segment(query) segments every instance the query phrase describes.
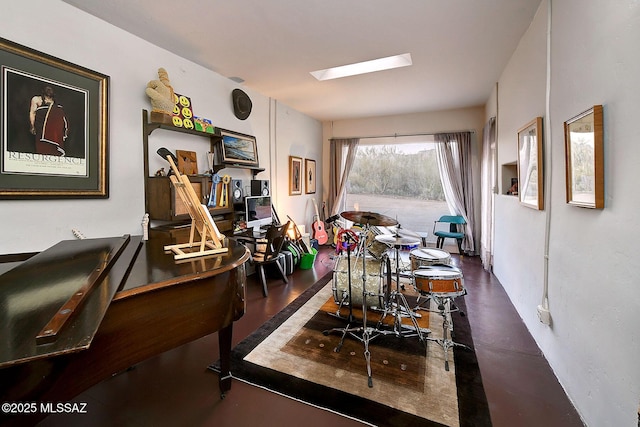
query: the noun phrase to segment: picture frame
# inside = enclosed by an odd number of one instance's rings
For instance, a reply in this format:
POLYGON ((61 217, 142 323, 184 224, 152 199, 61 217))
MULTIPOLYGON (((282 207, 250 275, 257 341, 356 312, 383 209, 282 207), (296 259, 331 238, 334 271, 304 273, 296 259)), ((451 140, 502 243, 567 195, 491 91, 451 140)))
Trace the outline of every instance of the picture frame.
POLYGON ((303 171, 302 158, 295 156, 289 156, 289 195, 302 195, 302 179, 303 171))
POLYGON ((544 210, 544 179, 543 158, 542 117, 537 117, 518 130, 517 162, 518 186, 518 193, 519 202, 524 206, 539 210, 544 210))
POLYGON ((568 120, 564 123, 565 143, 566 199, 568 204, 579 207, 595 209, 604 209, 604 160, 603 109, 602 105, 594 105, 594 106, 568 120))
POLYGON ((177 168, 180 173, 186 175, 198 175, 197 153, 193 151, 183 150, 176 150, 176 156, 178 160, 177 168))
POLYGON ((15 43, 0 37, 0 169, 0 199, 79 198, 108 198, 108 106, 110 78, 106 75, 15 43))
POLYGON ((220 159, 222 163, 227 164, 249 166, 258 167, 259 163, 256 139, 254 136, 222 129, 220 129, 221 142, 220 145, 220 159))
POLYGON ((316 194, 316 161, 311 159, 305 159, 305 194, 316 194))

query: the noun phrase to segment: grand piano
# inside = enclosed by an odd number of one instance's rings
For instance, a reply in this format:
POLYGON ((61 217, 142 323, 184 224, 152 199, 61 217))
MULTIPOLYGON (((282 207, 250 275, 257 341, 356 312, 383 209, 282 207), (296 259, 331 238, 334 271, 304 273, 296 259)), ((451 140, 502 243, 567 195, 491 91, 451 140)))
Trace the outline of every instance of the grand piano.
MULTIPOLYGON (((150 357, 215 332, 219 332, 220 362, 219 389, 223 396, 231 388, 230 359, 233 323, 245 313, 246 262, 250 254, 245 247, 229 239, 224 239, 225 253, 179 261, 163 249, 165 245, 175 243, 170 236, 159 234, 146 241, 138 236, 63 241, 27 260, 0 263, 0 403, 55 402, 68 402, 86 389, 150 357)), ((34 414, 26 415, 21 411, 6 411, 4 405, 0 417, 0 425, 33 425, 47 415, 37 407, 34 414)))

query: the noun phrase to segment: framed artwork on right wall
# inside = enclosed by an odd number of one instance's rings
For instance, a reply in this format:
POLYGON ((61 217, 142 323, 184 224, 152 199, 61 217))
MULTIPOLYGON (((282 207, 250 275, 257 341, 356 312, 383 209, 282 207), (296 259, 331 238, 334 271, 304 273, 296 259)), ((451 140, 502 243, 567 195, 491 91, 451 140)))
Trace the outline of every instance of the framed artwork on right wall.
POLYGON ((585 208, 600 209, 604 208, 604 158, 603 135, 603 110, 602 105, 594 105, 593 107, 564 122, 565 144, 566 179, 566 200, 568 204, 585 208))
POLYGON ((543 158, 542 135, 542 118, 538 117, 533 120, 521 128, 518 132, 518 151, 517 155, 518 185, 518 195, 520 203, 528 207, 539 210, 544 210, 544 199, 543 158))

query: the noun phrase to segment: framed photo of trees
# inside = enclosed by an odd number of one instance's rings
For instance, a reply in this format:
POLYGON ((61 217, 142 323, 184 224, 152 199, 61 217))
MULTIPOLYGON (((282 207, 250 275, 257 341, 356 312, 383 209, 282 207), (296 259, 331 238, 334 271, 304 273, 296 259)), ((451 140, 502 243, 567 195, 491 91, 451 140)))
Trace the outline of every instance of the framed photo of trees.
POLYGON ((603 136, 603 110, 602 105, 596 105, 591 108, 564 122, 565 142, 566 178, 566 200, 568 204, 580 207, 596 209, 604 209, 604 159, 603 136))
POLYGON ((542 135, 542 118, 538 117, 533 120, 521 128, 518 132, 518 149, 517 160, 518 182, 518 195, 520 203, 525 206, 539 210, 544 210, 544 199, 543 158, 542 135))

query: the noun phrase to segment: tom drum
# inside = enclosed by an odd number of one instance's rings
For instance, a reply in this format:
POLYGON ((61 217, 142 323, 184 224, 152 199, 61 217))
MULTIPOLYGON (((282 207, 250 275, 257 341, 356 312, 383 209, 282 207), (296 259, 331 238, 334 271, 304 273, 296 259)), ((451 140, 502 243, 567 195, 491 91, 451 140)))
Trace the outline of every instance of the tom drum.
POLYGON ((383 243, 376 240, 376 236, 381 235, 381 233, 374 227, 367 230, 366 239, 366 245, 368 253, 376 259, 380 261, 389 248, 389 246, 383 243))
POLYGON ((410 251, 411 270, 417 270, 422 267, 436 265, 449 265, 451 262, 451 257, 449 252, 443 250, 431 248, 418 248, 410 251))

